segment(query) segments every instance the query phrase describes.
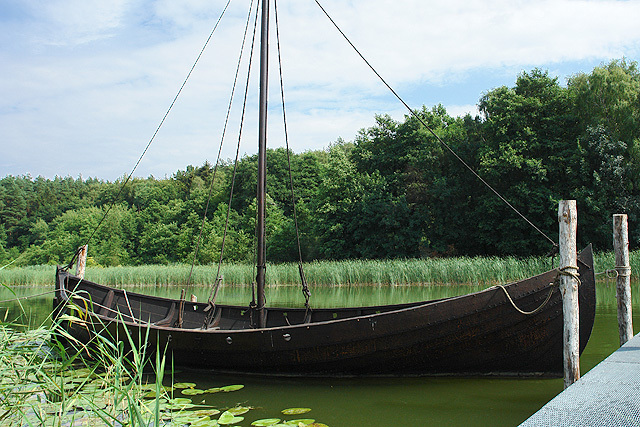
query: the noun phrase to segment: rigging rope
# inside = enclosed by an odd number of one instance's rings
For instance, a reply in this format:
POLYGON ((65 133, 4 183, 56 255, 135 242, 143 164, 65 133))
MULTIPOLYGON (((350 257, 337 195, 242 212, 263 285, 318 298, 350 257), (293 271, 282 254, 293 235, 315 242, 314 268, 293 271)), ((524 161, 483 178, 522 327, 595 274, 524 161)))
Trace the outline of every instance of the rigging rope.
POLYGON ((346 41, 379 79, 404 106, 414 118, 416 118, 435 138, 442 145, 478 179, 510 208, 553 245, 555 246, 556 242, 534 224, 509 202, 471 167, 439 136, 435 132, 399 95, 386 81, 355 46, 319 2, 319 0, 314 0, 318 6, 346 41))
MULTIPOLYGON (((116 195, 103 215, 98 224, 90 235, 85 244, 87 246, 103 223, 118 199, 131 179, 137 168, 156 137, 160 129, 173 108, 177 100, 203 54, 218 26, 222 18, 227 10, 231 0, 228 0, 216 23, 205 42, 193 64, 174 98, 157 127, 142 153, 138 159, 130 173, 127 176, 116 195)), ((73 259, 69 264, 69 265, 73 264, 73 259)))
MULTIPOLYGON (((226 115, 215 165, 209 189, 207 201, 197 241, 193 259, 187 282, 187 287, 190 287, 193 270, 196 262, 199 249, 210 203, 213 187, 218 169, 221 159, 221 154, 225 137, 234 97, 240 69, 244 53, 244 49, 250 21, 253 5, 253 0, 252 0, 250 6, 247 16, 243 37, 237 64, 226 115)), ((226 233, 226 223, 225 225, 225 232, 223 240, 221 252, 223 250, 226 233)), ((227 224, 230 216, 227 213, 227 224)), ((216 276, 217 278, 220 270, 219 268, 216 276)))
POLYGON ((302 284, 302 292, 305 298, 305 307, 309 310, 309 300, 311 295, 306 280, 304 273, 299 229, 296 206, 296 198, 291 167, 291 160, 286 115, 282 66, 280 40, 277 5, 277 1, 274 0, 274 10, 278 59, 279 71, 280 89, 282 108, 284 133, 285 139, 288 167, 289 179, 293 209, 294 224, 295 228, 297 242, 298 256, 299 257, 298 264, 299 272, 302 284))
POLYGON ((231 184, 230 195, 222 241, 220 255, 216 277, 216 282, 215 286, 211 291, 208 299, 209 305, 209 309, 214 305, 218 292, 221 281, 221 277, 220 274, 224 251, 224 249, 228 228, 235 183, 235 180, 237 172, 237 166, 239 157, 241 140, 249 88, 250 77, 252 66, 252 61, 256 35, 258 12, 258 8, 256 8, 256 12, 251 46, 245 88, 239 132, 231 184))

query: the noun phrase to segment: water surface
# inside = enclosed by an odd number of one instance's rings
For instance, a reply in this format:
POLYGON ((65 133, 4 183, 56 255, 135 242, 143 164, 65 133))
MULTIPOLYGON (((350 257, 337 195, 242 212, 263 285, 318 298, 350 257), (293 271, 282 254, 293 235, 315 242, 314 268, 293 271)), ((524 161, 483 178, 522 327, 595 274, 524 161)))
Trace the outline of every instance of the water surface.
MULTIPOLYGON (((290 407, 309 407, 313 410, 303 417, 313 418, 332 427, 343 426, 516 426, 537 410, 562 390, 562 379, 507 379, 485 378, 368 378, 318 379, 286 379, 227 376, 198 372, 181 372, 176 375, 175 381, 196 382, 201 389, 232 384, 245 384, 245 389, 232 393, 218 393, 201 397, 216 407, 232 406, 239 403, 257 407, 248 416, 243 426, 258 418, 282 417, 279 410, 290 407)), ((391 304, 441 298, 475 291, 481 289, 473 286, 354 286, 348 287, 319 287, 312 290, 312 307, 334 307, 391 304)), ((588 345, 581 358, 581 373, 585 373, 618 348, 615 288, 613 282, 599 282, 597 289, 598 304, 594 329, 588 345)), ((46 322, 52 306, 52 293, 21 300, 22 310, 17 302, 0 302, 0 315, 8 321, 16 319, 23 309, 30 324, 34 327, 46 322)), ((268 288, 267 302, 272 306, 300 306, 305 302, 298 287, 268 288)), ((247 304, 251 297, 251 289, 246 287, 223 287, 218 298, 218 303, 247 304)), ((0 301, 25 296, 49 292, 52 288, 40 287, 17 287, 12 292, 5 288, 0 288, 0 301)), ((137 287, 126 290, 177 298, 181 289, 169 287, 137 287)), ((638 286, 634 284, 634 329, 637 334, 640 324, 640 307, 638 303, 638 286)), ((206 300, 210 289, 196 287, 189 289, 201 301, 206 300)))

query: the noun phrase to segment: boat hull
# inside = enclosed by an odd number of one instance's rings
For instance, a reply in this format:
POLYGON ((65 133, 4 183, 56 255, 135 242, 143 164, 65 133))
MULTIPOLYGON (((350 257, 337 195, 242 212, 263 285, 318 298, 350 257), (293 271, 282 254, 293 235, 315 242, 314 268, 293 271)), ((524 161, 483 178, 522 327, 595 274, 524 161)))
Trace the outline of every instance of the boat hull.
MULTIPOLYGON (((129 293, 79 279, 59 269, 56 284, 57 314, 69 312, 71 305, 79 320, 62 322, 73 336, 86 343, 96 332, 126 342, 127 330, 131 337, 145 337, 149 349, 166 349, 177 366, 215 371, 273 375, 333 376, 354 375, 437 375, 562 376, 563 357, 562 338, 563 325, 561 296, 557 286, 549 286, 556 279, 557 269, 525 280, 467 295, 434 301, 375 307, 306 310, 289 308, 268 308, 266 328, 252 328, 252 311, 247 307, 217 305, 212 313, 208 312, 206 303, 183 302, 182 327, 177 327, 181 301, 129 293), (533 311, 546 301, 552 288, 551 297, 537 313, 526 315, 516 310, 505 294, 506 290, 520 310, 533 311), (201 327, 206 323, 210 325, 206 330, 201 327)), ((591 246, 579 254, 580 353, 584 350, 592 329, 595 316, 595 281, 591 246)))

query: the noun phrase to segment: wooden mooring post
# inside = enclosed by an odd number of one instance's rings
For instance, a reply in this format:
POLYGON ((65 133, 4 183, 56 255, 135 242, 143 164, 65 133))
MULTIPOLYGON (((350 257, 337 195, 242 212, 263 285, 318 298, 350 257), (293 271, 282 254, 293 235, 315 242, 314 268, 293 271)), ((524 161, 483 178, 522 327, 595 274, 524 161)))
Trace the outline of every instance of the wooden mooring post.
POLYGON ((627 214, 617 214, 613 216, 613 241, 615 256, 615 268, 617 273, 616 286, 617 309, 620 343, 621 346, 633 337, 632 316, 632 308, 630 278, 631 272, 629 256, 628 223, 627 214))
POLYGON ((559 224, 559 257, 560 287, 563 303, 563 317, 564 321, 563 340, 564 389, 568 387, 580 378, 579 357, 579 325, 577 249, 576 241, 577 223, 577 209, 575 200, 562 200, 559 204, 558 216, 559 224))
POLYGON ((76 276, 83 280, 85 273, 86 261, 87 257, 88 245, 84 245, 80 247, 79 246, 78 251, 79 251, 77 260, 76 269, 76 276))

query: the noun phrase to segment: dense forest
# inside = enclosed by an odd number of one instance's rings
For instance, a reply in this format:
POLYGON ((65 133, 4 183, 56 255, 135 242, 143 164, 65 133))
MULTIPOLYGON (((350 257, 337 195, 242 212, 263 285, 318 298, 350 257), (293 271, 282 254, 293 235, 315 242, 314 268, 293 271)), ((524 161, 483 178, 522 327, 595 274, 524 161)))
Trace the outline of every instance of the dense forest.
MULTIPOLYGON (((611 215, 625 212, 629 217, 632 248, 640 245, 640 74, 636 63, 622 59, 598 66, 590 72, 572 75, 565 86, 540 68, 519 74, 514 87, 503 86, 487 91, 478 102, 480 116, 451 117, 443 106, 424 107, 416 112, 458 156, 544 233, 557 239, 557 202, 562 199, 577 199, 579 246, 591 241, 599 251, 611 248, 611 215)), ((399 122, 385 115, 376 117, 376 126, 361 130, 351 141, 338 140, 325 150, 290 154, 303 260, 322 259, 395 258, 466 255, 537 255, 549 252, 550 242, 501 201, 411 115, 399 122)), ((209 164, 187 167, 166 178, 135 178, 122 188, 124 178, 113 183, 93 178, 55 177, 7 176, 0 180, 0 266, 16 259, 15 265, 68 263, 76 248, 90 239, 91 262, 103 265, 191 262, 202 225, 202 240, 196 257, 199 264, 218 261, 227 215, 231 216, 225 242, 225 260, 252 261, 255 220, 256 156, 246 156, 237 165, 233 199, 228 210, 234 165, 229 161, 216 167, 209 208, 207 204, 214 168, 209 164)), ((268 151, 267 257, 273 262, 294 261, 298 256, 286 150, 278 149, 268 151)))

